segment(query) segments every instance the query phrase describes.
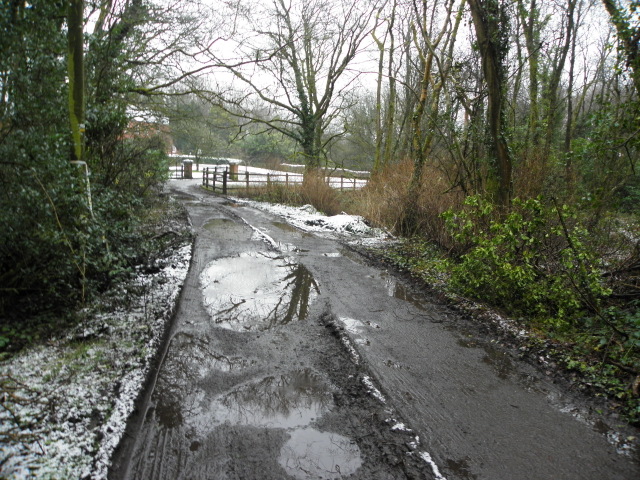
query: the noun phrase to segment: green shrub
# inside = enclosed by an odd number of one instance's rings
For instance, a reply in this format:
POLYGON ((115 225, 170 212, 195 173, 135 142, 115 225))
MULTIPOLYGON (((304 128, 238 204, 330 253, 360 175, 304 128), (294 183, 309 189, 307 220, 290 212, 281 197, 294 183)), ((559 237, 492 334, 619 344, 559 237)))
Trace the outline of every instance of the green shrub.
POLYGON ((546 206, 540 198, 523 201, 516 199, 510 212, 500 216, 496 211, 494 205, 481 196, 470 196, 465 202, 465 209, 457 212, 447 211, 444 216, 448 230, 457 244, 459 254, 457 260, 449 262, 452 286, 463 294, 505 308, 514 313, 538 318, 557 327, 565 327, 576 321, 584 310, 598 311, 602 298, 610 293, 601 280, 596 256, 587 245, 588 232, 580 225, 567 207, 546 206))

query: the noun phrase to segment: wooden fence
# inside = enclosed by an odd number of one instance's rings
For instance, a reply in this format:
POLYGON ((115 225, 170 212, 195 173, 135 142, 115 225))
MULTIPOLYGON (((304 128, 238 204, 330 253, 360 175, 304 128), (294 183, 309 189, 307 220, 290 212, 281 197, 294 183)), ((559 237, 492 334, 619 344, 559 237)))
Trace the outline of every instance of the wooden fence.
MULTIPOLYGON (((302 173, 276 172, 270 173, 256 173, 247 171, 243 172, 233 172, 225 168, 212 168, 208 167, 203 170, 202 184, 205 188, 225 194, 234 189, 248 189, 252 187, 267 187, 278 184, 286 187, 302 184, 304 176, 302 173)), ((326 182, 333 188, 339 189, 340 191, 351 190, 356 190, 363 187, 367 183, 367 179, 361 179, 341 176, 339 177, 326 177, 326 182)))

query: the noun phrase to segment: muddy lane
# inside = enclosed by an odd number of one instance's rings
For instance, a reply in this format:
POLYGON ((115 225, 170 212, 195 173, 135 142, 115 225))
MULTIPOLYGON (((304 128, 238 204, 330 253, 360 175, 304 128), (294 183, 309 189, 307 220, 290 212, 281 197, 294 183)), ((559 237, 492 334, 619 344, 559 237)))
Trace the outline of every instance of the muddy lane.
POLYGON ((172 182, 174 193, 187 205, 197 236, 193 259, 164 359, 116 457, 110 479, 334 479, 391 479, 592 480, 640 478, 638 455, 617 452, 613 425, 581 409, 581 401, 549 381, 549 377, 492 343, 463 318, 407 287, 390 273, 372 266, 342 243, 293 228, 278 217, 200 192, 194 182, 172 182))
POLYGON ((308 234, 284 225, 273 216, 239 205, 234 212, 285 250, 294 251, 298 262, 305 266, 321 287, 321 295, 336 326, 346 333, 361 360, 379 386, 389 405, 398 409, 403 420, 420 436, 421 448, 435 463, 434 473, 448 479, 527 480, 563 479, 569 480, 640 479, 638 452, 623 454, 613 425, 582 408, 582 401, 553 384, 545 374, 519 361, 474 330, 474 326, 446 308, 410 291, 397 279, 385 271, 370 266, 358 255, 333 240, 308 234))
POLYGON ((323 287, 306 266, 284 249, 277 249, 221 199, 199 193, 197 189, 174 193, 187 206, 196 235, 192 262, 163 359, 115 457, 109 478, 118 479, 379 479, 434 478, 431 469, 414 450, 414 434, 394 427, 394 411, 369 394, 362 380, 367 373, 352 361, 332 326, 329 308, 324 298, 323 287))

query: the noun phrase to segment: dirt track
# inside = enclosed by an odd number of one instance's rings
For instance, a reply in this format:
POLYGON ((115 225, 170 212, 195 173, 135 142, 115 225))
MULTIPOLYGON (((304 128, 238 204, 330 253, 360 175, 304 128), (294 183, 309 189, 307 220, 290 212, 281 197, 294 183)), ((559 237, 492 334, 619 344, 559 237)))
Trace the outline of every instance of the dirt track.
POLYGON ((197 235, 192 263, 163 362, 118 457, 110 478, 211 479, 351 478, 362 479, 430 478, 465 479, 639 479, 638 459, 618 454, 605 435, 612 432, 601 419, 576 419, 576 401, 534 369, 521 363, 474 331, 472 327, 445 307, 407 289, 402 282, 384 270, 373 266, 337 241, 302 232, 265 213, 199 191, 194 183, 171 182, 174 194, 186 204, 197 235))

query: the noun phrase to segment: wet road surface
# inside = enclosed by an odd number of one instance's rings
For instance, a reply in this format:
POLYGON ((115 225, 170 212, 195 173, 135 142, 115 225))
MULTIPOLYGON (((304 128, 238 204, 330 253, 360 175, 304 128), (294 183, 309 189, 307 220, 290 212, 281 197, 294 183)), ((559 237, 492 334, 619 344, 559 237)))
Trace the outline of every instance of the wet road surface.
POLYGON ((110 478, 143 479, 325 479, 342 478, 367 479, 435 478, 460 479, 640 479, 637 457, 620 455, 606 437, 608 426, 600 421, 596 426, 572 414, 574 402, 542 374, 477 336, 472 328, 450 311, 409 290, 390 273, 371 266, 338 241, 299 231, 273 216, 199 191, 195 182, 171 182, 174 193, 186 205, 197 234, 192 263, 162 363, 116 457, 110 478))

